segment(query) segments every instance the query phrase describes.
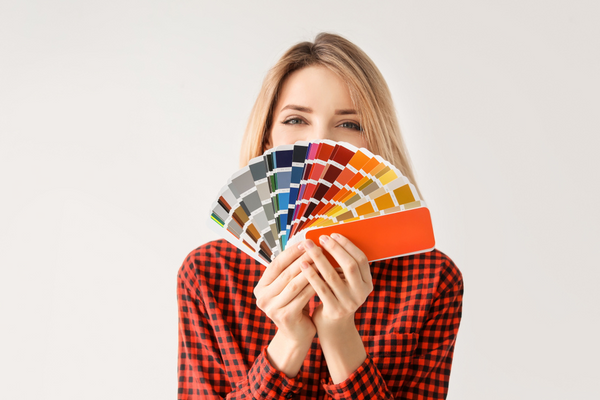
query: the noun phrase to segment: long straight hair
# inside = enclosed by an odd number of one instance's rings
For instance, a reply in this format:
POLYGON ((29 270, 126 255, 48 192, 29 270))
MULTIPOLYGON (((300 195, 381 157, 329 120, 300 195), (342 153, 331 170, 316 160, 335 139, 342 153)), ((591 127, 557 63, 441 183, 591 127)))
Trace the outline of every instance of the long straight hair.
POLYGON ((339 35, 328 33, 319 33, 313 42, 302 42, 291 47, 267 73, 256 101, 251 112, 245 132, 240 155, 240 166, 244 166, 253 158, 262 154, 270 140, 273 115, 281 88, 285 80, 292 72, 310 66, 325 66, 342 78, 348 85, 352 101, 358 112, 365 137, 370 151, 386 159, 398 168, 418 190, 407 149, 402 137, 389 88, 380 71, 369 57, 357 46, 339 35))

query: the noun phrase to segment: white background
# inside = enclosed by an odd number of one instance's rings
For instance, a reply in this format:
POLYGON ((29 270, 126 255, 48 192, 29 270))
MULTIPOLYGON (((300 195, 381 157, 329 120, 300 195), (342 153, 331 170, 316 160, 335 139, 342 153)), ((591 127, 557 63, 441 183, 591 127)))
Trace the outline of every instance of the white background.
POLYGON ((598 1, 409 1, 370 3, 363 1, 241 2, 225 5, 190 0, 32 1, 0 1, 0 399, 164 399, 177 397, 177 340, 176 273, 188 252, 214 237, 205 226, 208 208, 226 179, 238 169, 238 152, 245 123, 266 72, 289 46, 325 31, 343 34, 369 54, 388 80, 420 185, 432 212, 438 247, 453 258, 465 277, 463 319, 456 346, 448 399, 591 399, 600 397, 598 357, 600 198, 598 153, 600 149, 600 7, 598 1))

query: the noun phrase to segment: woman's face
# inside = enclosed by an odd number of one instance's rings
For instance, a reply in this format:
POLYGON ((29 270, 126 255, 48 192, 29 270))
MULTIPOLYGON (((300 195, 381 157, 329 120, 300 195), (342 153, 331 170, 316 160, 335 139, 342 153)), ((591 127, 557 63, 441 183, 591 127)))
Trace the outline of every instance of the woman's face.
POLYGON ((368 147, 362 132, 358 113, 352 102, 347 84, 334 73, 324 66, 310 66, 295 71, 288 76, 282 86, 279 98, 274 111, 271 132, 270 141, 266 149, 286 144, 292 144, 298 141, 306 141, 326 139, 347 142, 358 147, 368 147))

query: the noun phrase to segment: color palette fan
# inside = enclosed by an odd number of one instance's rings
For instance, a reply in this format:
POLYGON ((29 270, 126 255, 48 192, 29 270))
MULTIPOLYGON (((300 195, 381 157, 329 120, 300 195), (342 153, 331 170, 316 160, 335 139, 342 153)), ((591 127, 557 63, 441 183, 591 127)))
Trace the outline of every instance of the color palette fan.
POLYGON ((264 154, 251 160, 248 165, 235 173, 221 190, 211 208, 209 226, 221 236, 266 266, 285 248, 304 239, 310 239, 317 243, 320 236, 336 232, 348 238, 365 253, 368 259, 372 261, 428 251, 434 248, 435 243, 429 210, 420 198, 416 189, 400 171, 387 161, 363 148, 358 148, 348 143, 323 140, 280 146, 267 150, 264 154))

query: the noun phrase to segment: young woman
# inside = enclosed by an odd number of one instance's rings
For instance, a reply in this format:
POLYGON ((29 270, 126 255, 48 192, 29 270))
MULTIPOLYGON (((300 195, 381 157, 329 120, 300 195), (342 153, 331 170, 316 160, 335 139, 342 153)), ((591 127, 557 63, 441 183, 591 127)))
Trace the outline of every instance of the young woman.
MULTIPOLYGON (((184 399, 276 399, 283 398, 316 399, 328 398, 343 399, 437 399, 446 397, 454 346, 461 316, 463 286, 461 273, 449 258, 438 250, 368 264, 364 253, 346 238, 333 234, 321 237, 318 244, 309 240, 287 248, 266 268, 224 240, 210 242, 192 251, 181 266, 178 277, 179 325, 179 398, 184 399), (333 268, 325 256, 326 251, 340 264, 343 274, 333 268)), ((316 37, 314 43, 302 42, 290 48, 268 74, 252 111, 242 145, 241 160, 242 166, 269 148, 302 140, 330 139, 364 147, 390 161, 417 186, 400 132, 389 90, 380 72, 367 55, 352 43, 337 35, 323 33, 316 37)))

